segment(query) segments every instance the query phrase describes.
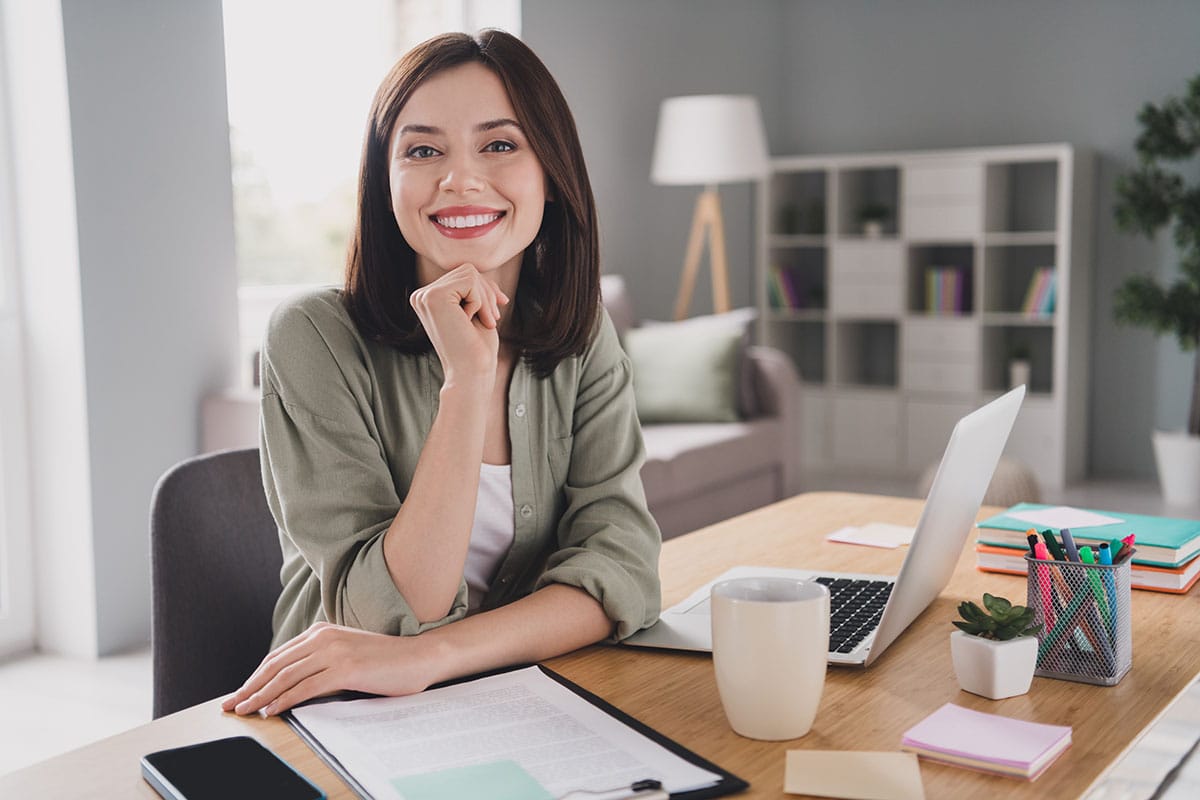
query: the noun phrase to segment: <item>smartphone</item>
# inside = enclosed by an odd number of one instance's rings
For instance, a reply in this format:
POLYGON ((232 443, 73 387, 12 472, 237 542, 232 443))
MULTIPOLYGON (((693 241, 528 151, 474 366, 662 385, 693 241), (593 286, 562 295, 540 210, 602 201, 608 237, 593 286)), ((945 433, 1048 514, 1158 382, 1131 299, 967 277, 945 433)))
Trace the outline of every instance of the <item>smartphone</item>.
POLYGON ((232 800, 270 798, 281 800, 324 800, 326 794, 275 754, 251 737, 238 736, 155 752, 142 757, 141 763, 143 778, 166 800, 232 800))

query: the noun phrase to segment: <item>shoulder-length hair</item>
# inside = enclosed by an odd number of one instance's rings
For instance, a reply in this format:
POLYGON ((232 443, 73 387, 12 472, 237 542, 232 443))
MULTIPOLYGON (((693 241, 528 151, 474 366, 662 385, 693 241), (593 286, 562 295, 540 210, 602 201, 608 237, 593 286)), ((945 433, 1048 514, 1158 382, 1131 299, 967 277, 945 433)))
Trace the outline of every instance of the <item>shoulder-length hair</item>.
POLYGON ((599 251, 595 204, 573 116, 558 85, 538 57, 517 38, 500 30, 484 30, 474 37, 461 33, 443 34, 418 45, 401 58, 384 79, 372 103, 360 166, 357 221, 347 254, 344 301, 352 318, 365 338, 411 353, 427 352, 432 346, 408 300, 417 287, 416 254, 401 234, 391 206, 389 168, 391 135, 398 115, 417 88, 436 73, 468 63, 482 63, 501 79, 523 130, 548 180, 548 197, 541 227, 524 254, 514 309, 506 335, 539 376, 549 375, 563 358, 582 354, 592 334, 599 308, 599 251))

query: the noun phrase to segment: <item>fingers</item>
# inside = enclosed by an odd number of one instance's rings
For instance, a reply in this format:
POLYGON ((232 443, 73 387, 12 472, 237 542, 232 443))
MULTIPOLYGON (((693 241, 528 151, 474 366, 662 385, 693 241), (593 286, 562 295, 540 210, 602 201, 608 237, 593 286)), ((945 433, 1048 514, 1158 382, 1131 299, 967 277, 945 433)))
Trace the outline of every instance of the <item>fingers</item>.
POLYGON ((500 309, 511 301, 492 278, 482 275, 473 264, 462 264, 431 283, 415 291, 411 298, 411 303, 418 312, 430 313, 443 302, 459 306, 469 320, 479 320, 485 328, 493 329, 497 327, 502 316, 500 309))
POLYGON ((321 677, 327 673, 328 669, 317 656, 308 656, 279 670, 272 679, 235 707, 236 713, 243 715, 255 713, 262 709, 269 715, 277 713, 315 695, 302 696, 304 687, 313 688, 320 683, 321 677), (291 699, 288 704, 283 703, 285 697, 291 699))
POLYGON ((300 635, 282 644, 266 656, 255 671, 237 691, 222 702, 222 710, 227 711, 235 711, 240 714, 250 713, 259 709, 262 704, 251 708, 252 704, 247 702, 282 671, 291 665, 300 662, 315 649, 314 638, 322 630, 331 626, 326 623, 316 623, 300 635))

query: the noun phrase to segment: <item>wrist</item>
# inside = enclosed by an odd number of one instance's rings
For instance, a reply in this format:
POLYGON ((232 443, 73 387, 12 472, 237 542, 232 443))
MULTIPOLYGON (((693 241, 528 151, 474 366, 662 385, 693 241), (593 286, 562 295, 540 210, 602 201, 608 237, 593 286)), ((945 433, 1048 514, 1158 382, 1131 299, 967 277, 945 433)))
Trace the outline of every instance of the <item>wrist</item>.
POLYGON ((454 668, 453 646, 450 640, 445 634, 446 626, 427 631, 415 637, 414 642, 420 646, 419 661, 424 665, 426 684, 428 686, 460 676, 454 668))
POLYGON ((494 371, 489 374, 479 375, 447 374, 439 393, 439 404, 443 407, 453 405, 486 408, 490 400, 495 383, 495 375, 494 371))

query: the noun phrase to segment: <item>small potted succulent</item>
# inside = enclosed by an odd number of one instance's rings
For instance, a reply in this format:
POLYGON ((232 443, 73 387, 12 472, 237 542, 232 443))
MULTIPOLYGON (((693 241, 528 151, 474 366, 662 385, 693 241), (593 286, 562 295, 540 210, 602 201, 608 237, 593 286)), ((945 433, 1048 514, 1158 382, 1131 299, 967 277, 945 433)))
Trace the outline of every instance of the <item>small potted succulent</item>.
POLYGON ((951 634, 951 648, 955 672, 962 690, 993 699, 1001 699, 1026 693, 1030 688, 1037 661, 1039 625, 1032 625, 1035 610, 1022 606, 1015 606, 1005 598, 985 593, 983 597, 984 608, 971 601, 964 601, 957 607, 962 619, 952 622, 959 630, 951 634))
POLYGON ((885 204, 873 202, 862 206, 859 211, 859 220, 862 225, 864 235, 870 238, 878 238, 882 236, 884 225, 891 215, 891 209, 885 204))
POLYGON ((1011 389, 1023 384, 1028 385, 1030 381, 1031 371, 1031 352, 1029 346, 1023 343, 1018 343, 1011 348, 1008 365, 1009 375, 1009 388, 1011 389))

